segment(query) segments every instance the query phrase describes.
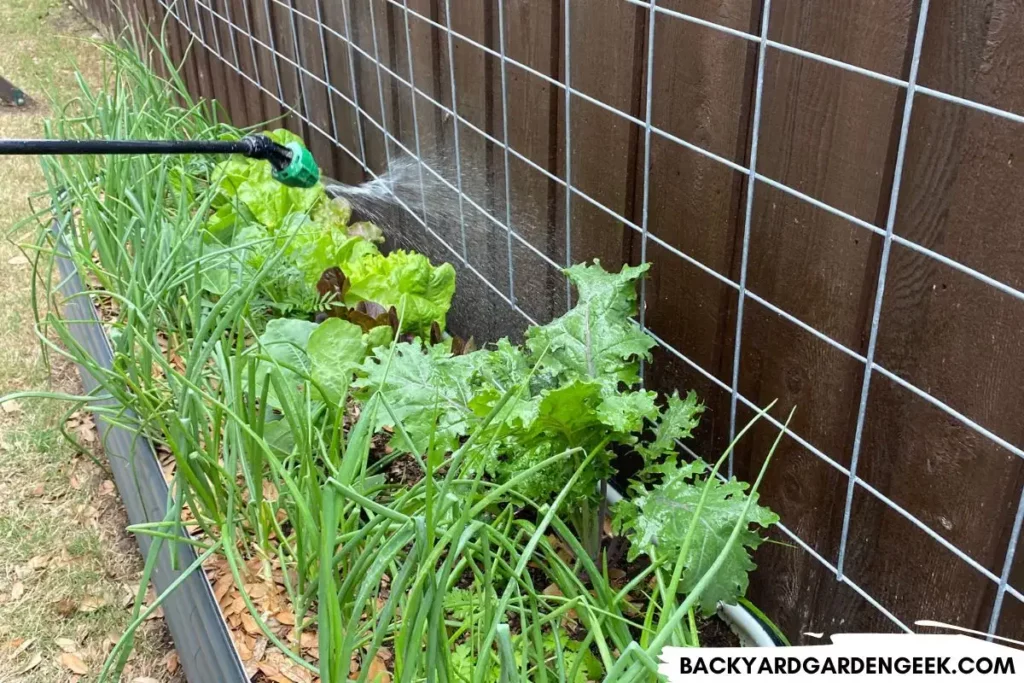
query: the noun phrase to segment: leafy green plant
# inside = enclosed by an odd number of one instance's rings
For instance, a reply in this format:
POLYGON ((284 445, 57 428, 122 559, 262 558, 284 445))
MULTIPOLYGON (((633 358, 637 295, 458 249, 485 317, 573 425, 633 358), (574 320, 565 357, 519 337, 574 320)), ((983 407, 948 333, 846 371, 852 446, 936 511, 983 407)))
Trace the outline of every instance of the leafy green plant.
MULTIPOLYGON (((216 165, 210 176, 214 187, 210 214, 204 226, 206 239, 241 248, 221 268, 208 275, 209 287, 214 294, 223 294, 229 283, 259 270, 270 259, 277 264, 263 284, 270 306, 280 314, 309 314, 323 307, 317 294, 318 284, 327 270, 340 269, 344 276, 344 288, 339 287, 335 298, 324 302, 329 309, 336 306, 354 307, 361 302, 371 302, 387 309, 394 306, 406 332, 427 335, 433 323, 443 329, 455 288, 455 271, 449 263, 434 267, 424 255, 399 249, 383 255, 376 246, 384 239, 379 227, 367 222, 351 223, 352 208, 344 198, 329 198, 321 184, 307 189, 286 187, 272 178, 269 164, 235 156, 216 165)), ((266 134, 281 145, 301 140, 288 130, 280 129, 266 134)))
MULTIPOLYGON (((505 388, 529 380, 526 388, 493 422, 487 443, 475 456, 480 468, 497 481, 506 481, 555 453, 578 448, 582 454, 597 448, 597 456, 570 496, 578 531, 585 536, 592 554, 596 553, 599 482, 613 475, 611 444, 633 447, 650 460, 675 452, 675 440, 689 437, 703 408, 692 393, 685 399, 670 395, 663 411, 658 405, 656 393, 638 388, 640 359, 647 359, 654 342, 631 321, 636 312, 635 282, 648 268, 625 266, 618 274, 605 272, 597 261, 592 265, 576 265, 566 271, 578 292, 577 306, 548 324, 527 329, 525 348, 501 339, 495 347, 456 357, 435 346, 426 353, 417 343, 398 345, 394 353, 382 349, 365 362, 356 385, 359 397, 379 393, 390 409, 378 414, 378 429, 399 420, 405 428, 396 446, 409 450, 423 450, 430 434, 438 434, 447 450, 491 410, 505 388), (654 439, 647 439, 646 430, 653 426, 654 439), (390 382, 381 381, 386 372, 390 382)), ((563 462, 557 475, 547 471, 523 483, 521 493, 539 501, 550 500, 579 463, 578 459, 563 462)))
MULTIPOLYGON (((644 468, 643 477, 661 476, 661 481, 649 489, 639 481, 633 484, 632 497, 618 502, 613 522, 615 530, 630 540, 629 560, 633 560, 643 552, 654 560, 657 556, 682 558, 683 571, 678 590, 685 594, 692 591, 725 547, 736 519, 740 518, 747 503, 747 485, 734 479, 724 482, 709 477, 707 486, 701 486, 709 468, 702 460, 681 464, 674 460, 644 468), (699 519, 695 513, 702 502, 702 509, 699 519)), ((711 583, 704 590, 700 604, 705 616, 714 613, 719 602, 734 604, 746 592, 749 572, 756 568, 749 555, 764 540, 757 532, 744 527, 711 583)), ((756 502, 757 497, 755 493, 746 520, 765 529, 778 522, 778 516, 756 502)))

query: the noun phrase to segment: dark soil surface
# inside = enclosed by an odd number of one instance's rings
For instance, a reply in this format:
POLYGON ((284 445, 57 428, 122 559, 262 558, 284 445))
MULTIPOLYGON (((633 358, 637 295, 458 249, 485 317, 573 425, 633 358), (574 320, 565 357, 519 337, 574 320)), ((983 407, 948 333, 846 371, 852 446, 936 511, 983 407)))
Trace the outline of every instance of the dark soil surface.
POLYGON ((726 647, 739 647, 740 643, 739 639, 726 623, 716 616, 704 618, 698 618, 698 630, 700 643, 701 647, 713 648, 726 647))

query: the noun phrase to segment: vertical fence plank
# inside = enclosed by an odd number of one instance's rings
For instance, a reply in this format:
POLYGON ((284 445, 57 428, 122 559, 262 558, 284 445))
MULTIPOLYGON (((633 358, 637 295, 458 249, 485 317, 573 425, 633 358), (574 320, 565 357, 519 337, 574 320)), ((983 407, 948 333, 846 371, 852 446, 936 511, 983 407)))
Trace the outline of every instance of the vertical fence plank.
MULTIPOLYGON (((878 362, 1013 444, 1024 442, 1024 426, 1017 408, 1024 398, 1024 302, 898 244, 893 246, 878 340, 878 362)), ((917 96, 895 233, 1020 289, 1024 284, 1019 215, 1024 208, 1024 172, 1016 162, 1024 153, 1019 124, 933 98, 917 96)), ((865 478, 991 571, 1000 575, 1024 481, 1024 461, 886 379, 878 378, 865 433, 865 478)), ((1024 111, 1024 91, 1017 76, 1024 54, 1019 28, 998 19, 1021 9, 1018 3, 996 1, 967 6, 933 1, 926 31, 920 78, 922 84, 1013 111, 1024 111)), ((926 572, 909 565, 879 572, 880 558, 894 550, 895 543, 878 540, 872 556, 863 558, 863 575, 871 575, 871 589, 889 601, 930 618, 951 617, 963 625, 988 630, 996 587, 947 551, 935 552, 926 572)), ((1024 636, 1021 603, 1007 596, 998 632, 1019 639, 1024 636)), ((910 551, 921 556, 935 546, 917 542, 910 551)), ((861 505, 861 513, 885 514, 867 501, 861 505)))
POLYGON ((195 66, 196 79, 198 86, 194 92, 198 98, 202 99, 208 103, 212 102, 214 95, 212 80, 211 57, 203 42, 206 36, 205 25, 202 18, 202 11, 199 6, 199 0, 184 0, 184 12, 192 42, 191 57, 195 66))
MULTIPOLYGON (((863 219, 884 226, 902 109, 903 92, 893 86, 773 49, 767 59, 757 171, 863 219)), ((759 182, 755 190, 747 282, 750 290, 849 347, 864 352, 881 242, 860 228, 759 182)), ((741 342, 740 391, 760 405, 779 398, 777 411, 783 415, 797 406, 792 429, 841 465, 849 465, 864 365, 748 298, 741 342)), ((821 4, 783 1, 773 4, 768 37, 790 44, 829 52, 833 58, 902 74, 912 40, 913 12, 909 1, 901 3, 821 4), (885 26, 884 31, 864 33, 862 25, 885 26), (830 45, 819 45, 821 35, 831 35, 830 45)), ((781 514, 793 530, 827 560, 837 562, 847 478, 792 439, 785 439, 762 487, 764 500, 781 514)), ((828 574, 814 559, 772 547, 758 556, 766 581, 756 582, 752 593, 792 632, 837 629, 851 609, 864 604, 855 594, 833 601, 802 596, 799 601, 771 585, 779 582, 792 587, 812 585, 831 592, 828 574)), ((754 477, 776 432, 762 425, 736 454, 739 477, 754 477)), ((872 631, 892 628, 892 624, 870 606, 858 612, 872 631)), ((860 535, 856 545, 867 547, 860 535)))
MULTIPOLYGON (((216 0, 196 0, 200 26, 200 34, 207 47, 201 49, 205 54, 208 67, 210 90, 210 101, 216 112, 218 120, 224 119, 225 114, 230 117, 230 104, 227 72, 228 68, 218 53, 228 46, 220 44, 220 36, 219 31, 221 20, 214 16, 216 0)), ((227 51, 222 53, 227 56, 227 51)))
POLYGON ((214 34, 212 45, 219 56, 216 57, 218 64, 221 68, 223 80, 223 90, 217 90, 218 100, 227 114, 227 120, 243 126, 248 124, 248 111, 245 94, 245 79, 239 73, 240 66, 236 59, 235 45, 232 39, 232 30, 229 24, 229 0, 204 0, 211 7, 210 18, 214 34))
POLYGON ((244 0, 249 12, 249 18, 253 36, 252 50, 256 51, 256 77, 262 88, 263 109, 266 119, 272 127, 284 126, 283 117, 286 111, 283 105, 283 92, 279 75, 280 68, 273 50, 271 0, 244 0))
POLYGON ((220 10, 226 20, 220 34, 222 47, 233 68, 228 70, 231 93, 232 123, 242 127, 255 125, 264 119, 260 92, 250 79, 255 80, 255 70, 251 51, 245 38, 246 27, 245 20, 245 9, 240 0, 221 0, 220 10))
MULTIPOLYGON (((564 201, 564 191, 555 181, 516 155, 510 161, 511 220, 513 228, 526 244, 513 241, 514 283, 518 304, 529 314, 543 323, 564 311, 564 296, 556 296, 563 281, 557 269, 536 253, 544 254, 560 266, 564 261, 564 232, 555 228, 564 201)), ((506 65, 509 145, 521 155, 548 173, 557 177, 562 165, 559 149, 562 92, 554 85, 518 66, 506 65)), ((526 0, 504 0, 506 56, 553 78, 559 74, 562 13, 557 3, 537 3, 526 0)))
POLYGON ((377 174, 384 172, 390 152, 390 147, 384 132, 390 125, 387 115, 391 94, 387 76, 374 62, 375 55, 388 55, 385 47, 376 42, 381 33, 374 30, 377 22, 377 9, 373 0, 351 0, 347 3, 351 33, 350 38, 354 48, 353 63, 355 67, 358 99, 362 113, 362 126, 367 165, 377 174))
MULTIPOLYGON (((652 264, 646 291, 646 325, 668 344, 684 350, 702 369, 729 383, 736 291, 696 265, 684 261, 659 242, 679 250, 720 276, 731 277, 742 227, 744 174, 656 133, 651 136, 649 210, 647 258, 652 264)), ((652 124, 662 130, 741 165, 746 159, 757 53, 756 45, 739 38, 670 16, 659 15, 654 30, 652 124)), ((729 405, 727 392, 669 353, 658 351, 646 377, 649 387, 662 391, 695 388, 707 406, 695 445, 700 453, 720 452, 728 442, 729 405)), ((670 0, 657 3, 667 9, 690 11, 700 19, 723 22, 738 30, 757 32, 760 16, 758 5, 749 1, 682 3, 670 0)), ((634 240, 632 258, 640 260, 640 240, 634 240)), ((635 214, 639 225, 642 199, 637 200, 635 214)), ((642 177, 643 154, 638 161, 638 173, 642 177)), ((640 198, 643 190, 641 181, 637 189, 640 198)))
POLYGON ((342 2, 323 2, 322 14, 328 30, 325 39, 332 85, 337 92, 330 95, 333 99, 339 139, 347 151, 336 150, 337 180, 355 185, 364 179, 364 172, 361 166, 362 142, 359 113, 355 105, 359 102, 354 79, 353 64, 349 58, 351 50, 346 20, 347 10, 342 2))
POLYGON ((282 125, 304 138, 308 128, 300 116, 306 114, 302 94, 302 86, 297 58, 298 55, 292 27, 293 16, 291 0, 266 0, 269 7, 269 39, 275 66, 275 78, 279 75, 281 92, 285 110, 293 112, 283 120, 282 125))
MULTIPOLYGON (((570 3, 569 25, 563 33, 570 38, 570 82, 573 89, 636 118, 643 118, 642 93, 645 60, 646 11, 642 8, 615 0, 563 0, 570 3)), ((640 126, 581 97, 573 95, 570 105, 572 159, 570 178, 572 185, 618 215, 633 219, 637 179, 637 161, 641 156, 642 132, 640 126)), ((633 230, 583 198, 574 195, 571 202, 572 214, 569 222, 573 253, 568 256, 574 262, 600 258, 606 268, 617 270, 626 260, 635 235, 633 230)))
MULTIPOLYGON (((506 221, 503 151, 475 128, 500 141, 503 135, 500 83, 501 60, 460 38, 451 40, 453 71, 449 78, 457 94, 456 108, 458 116, 466 122, 459 124, 459 166, 461 177, 456 184, 466 196, 461 208, 465 231, 466 255, 470 264, 507 299, 511 294, 507 231, 502 226, 506 221)), ((491 288, 473 286, 474 273, 464 273, 463 277, 469 290, 458 303, 454 316, 456 321, 465 320, 476 335, 513 336, 522 329, 522 318, 491 288)), ((500 53, 498 41, 498 17, 499 3, 495 0, 488 0, 463 8, 453 1, 450 25, 454 32, 500 53)))
POLYGON ((323 54, 317 17, 319 6, 318 0, 294 0, 294 26, 297 43, 296 56, 305 71, 300 73, 301 92, 305 98, 305 114, 311 122, 307 127, 306 141, 315 158, 322 164, 321 170, 329 175, 335 172, 333 167, 334 145, 330 138, 335 137, 330 109, 329 91, 325 85, 326 79, 323 54))
POLYGON ((167 65, 167 71, 175 71, 174 76, 184 78, 184 74, 180 71, 180 66, 184 57, 184 49, 179 32, 179 25, 172 17, 168 21, 169 13, 158 0, 149 0, 148 4, 153 21, 152 28, 154 34, 164 47, 171 65, 167 65))
POLYGON ((198 98, 201 91, 200 80, 196 55, 196 40, 188 29, 188 0, 159 0, 162 11, 172 15, 168 30, 177 36, 177 43, 180 47, 179 60, 179 72, 193 98, 198 98))

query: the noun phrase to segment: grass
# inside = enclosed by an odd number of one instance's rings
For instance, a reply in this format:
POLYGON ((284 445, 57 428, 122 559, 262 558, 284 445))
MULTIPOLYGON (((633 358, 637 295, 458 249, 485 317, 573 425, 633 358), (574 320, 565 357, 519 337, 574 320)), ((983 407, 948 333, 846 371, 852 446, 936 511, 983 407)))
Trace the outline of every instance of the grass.
MULTIPOLYGON (((0 681, 93 681, 105 655, 130 620, 131 606, 125 606, 127 589, 137 585, 141 564, 134 541, 122 531, 127 523, 120 505, 105 483, 109 475, 65 444, 57 428, 66 408, 52 402, 24 401, 15 412, 0 411, 0 681), (69 650, 85 663, 88 673, 78 678, 60 659, 69 650)), ((0 74, 27 92, 36 102, 26 109, 0 107, 0 138, 41 137, 43 119, 50 115, 44 90, 52 86, 65 93, 73 87, 73 57, 84 70, 98 69, 98 53, 88 41, 95 32, 62 2, 51 0, 4 0, 0 5, 0 74)), ((33 317, 29 303, 30 265, 19 263, 20 250, 6 241, 0 241, 0 394, 28 388, 78 392, 75 369, 67 363, 56 363, 50 372, 41 359, 38 343, 31 332, 33 317)), ((30 157, 0 157, 0 231, 6 233, 10 226, 30 212, 29 194, 46 188, 37 160, 30 157)), ((178 680, 167 672, 164 659, 171 650, 161 620, 147 622, 124 679, 178 680)))

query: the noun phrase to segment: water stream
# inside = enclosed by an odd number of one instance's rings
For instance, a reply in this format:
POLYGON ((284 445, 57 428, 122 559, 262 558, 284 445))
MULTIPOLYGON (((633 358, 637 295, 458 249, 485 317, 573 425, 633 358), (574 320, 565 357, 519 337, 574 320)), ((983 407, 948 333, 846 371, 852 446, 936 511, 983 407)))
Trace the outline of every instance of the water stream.
MULTIPOLYGON (((501 169, 491 173, 464 160, 457 166, 453 157, 431 156, 420 161, 411 156, 394 157, 387 169, 376 178, 357 185, 347 185, 328 178, 322 179, 328 196, 345 198, 352 206, 354 220, 369 220, 382 229, 390 248, 400 247, 425 253, 433 262, 449 261, 466 277, 466 287, 459 290, 451 321, 461 334, 488 341, 506 335, 517 337, 524 330, 523 319, 511 310, 506 301, 533 302, 531 314, 547 320, 561 312, 564 300, 564 281, 558 271, 539 259, 505 229, 505 184, 501 169), (489 211, 491 220, 457 192, 460 177, 462 193, 489 211), (507 300, 501 302, 477 278, 484 279, 507 300), (460 265, 463 254, 475 273, 467 274, 460 265)), ((547 223, 546 205, 536 206, 531 203, 512 200, 517 209, 511 222, 519 234, 547 223)))
MULTIPOLYGON (((328 178, 324 178, 325 191, 332 197, 343 197, 351 203, 355 219, 373 221, 387 234, 397 229, 396 210, 409 210, 429 225, 458 225, 461 221, 458 196, 447 184, 424 166, 428 166, 443 178, 455 178, 458 174, 454 162, 442 158, 425 160, 422 166, 416 159, 409 157, 394 159, 387 169, 376 178, 357 185, 346 185, 328 178)), ((486 177, 472 169, 467 169, 464 163, 460 169, 464 177, 472 176, 477 184, 486 177)))

